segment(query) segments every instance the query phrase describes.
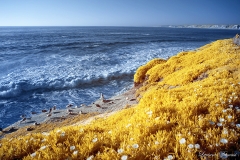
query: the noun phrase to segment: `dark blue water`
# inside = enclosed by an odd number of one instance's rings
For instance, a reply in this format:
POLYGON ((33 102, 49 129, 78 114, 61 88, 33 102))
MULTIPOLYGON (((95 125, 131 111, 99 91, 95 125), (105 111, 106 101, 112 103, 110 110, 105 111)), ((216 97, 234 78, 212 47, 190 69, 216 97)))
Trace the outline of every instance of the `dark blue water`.
POLYGON ((84 103, 88 104, 99 98, 100 92, 103 92, 107 98, 120 93, 132 86, 134 71, 141 65, 154 58, 166 58, 174 55, 183 50, 192 50, 218 39, 230 38, 236 35, 237 30, 190 29, 164 28, 118 27, 0 27, 0 123, 0 127, 5 127, 19 120, 21 114, 26 114, 30 116, 31 111, 39 111, 43 109, 47 109, 55 105, 59 108, 65 108, 66 104, 73 103, 77 105, 84 103))

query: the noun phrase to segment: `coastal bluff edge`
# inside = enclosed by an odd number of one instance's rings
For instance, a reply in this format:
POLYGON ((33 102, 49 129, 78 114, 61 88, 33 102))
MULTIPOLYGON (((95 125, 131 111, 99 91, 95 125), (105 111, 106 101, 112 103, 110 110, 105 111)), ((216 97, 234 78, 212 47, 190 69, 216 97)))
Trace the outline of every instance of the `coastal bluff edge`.
MULTIPOLYGON (((34 131, 19 130, 5 135, 0 141, 0 159, 40 159, 60 159, 58 160, 67 159, 72 160, 85 159, 89 160, 102 159, 119 159, 123 160, 132 159, 193 159, 214 157, 216 159, 231 157, 240 157, 240 61, 240 55, 239 36, 232 39, 217 40, 195 50, 187 51, 183 51, 172 57, 166 60, 157 58, 138 68, 134 76, 134 81, 135 87, 129 92, 122 97, 122 101, 118 103, 119 109, 115 108, 114 112, 106 111, 100 117, 98 113, 91 113, 83 115, 78 115, 69 120, 63 121, 61 123, 51 122, 37 126, 34 131), (85 124, 86 120, 94 116, 98 116, 85 124), (135 103, 127 103, 132 99, 135 103)), ((106 103, 106 107, 111 105, 106 103)))

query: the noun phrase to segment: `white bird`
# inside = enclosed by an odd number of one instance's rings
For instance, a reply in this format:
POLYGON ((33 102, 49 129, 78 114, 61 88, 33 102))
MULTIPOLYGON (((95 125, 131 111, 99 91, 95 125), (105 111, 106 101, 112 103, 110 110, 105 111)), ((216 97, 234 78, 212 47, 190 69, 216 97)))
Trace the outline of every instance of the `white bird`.
POLYGON ((100 99, 103 100, 104 100, 104 98, 103 93, 100 93, 100 99))
POLYGON ((104 97, 103 93, 100 93, 100 99, 102 102, 106 102, 105 98, 104 97))
POLYGON ((52 112, 52 108, 50 108, 48 113, 50 114, 52 112))

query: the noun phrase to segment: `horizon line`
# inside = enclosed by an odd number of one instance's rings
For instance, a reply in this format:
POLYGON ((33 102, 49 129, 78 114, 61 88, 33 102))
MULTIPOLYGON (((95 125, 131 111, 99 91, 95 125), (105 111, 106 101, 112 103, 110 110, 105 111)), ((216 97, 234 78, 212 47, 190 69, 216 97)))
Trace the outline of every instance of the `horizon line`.
POLYGON ((177 26, 189 26, 193 25, 197 26, 197 25, 201 26, 206 25, 240 25, 240 24, 175 24, 177 25, 173 24, 168 24, 166 25, 159 25, 147 26, 135 25, 137 26, 133 25, 129 26, 121 25, 15 25, 17 26, 13 25, 8 25, 0 26, 1 27, 160 27, 177 26))

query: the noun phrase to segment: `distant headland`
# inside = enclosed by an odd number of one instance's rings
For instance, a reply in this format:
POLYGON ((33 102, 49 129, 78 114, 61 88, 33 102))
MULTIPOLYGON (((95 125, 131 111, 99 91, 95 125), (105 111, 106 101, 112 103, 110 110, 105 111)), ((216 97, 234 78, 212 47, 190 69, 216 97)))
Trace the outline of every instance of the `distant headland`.
POLYGON ((163 27, 178 28, 199 28, 214 29, 240 29, 240 25, 239 24, 227 25, 218 25, 212 24, 214 25, 171 25, 161 26, 163 27))

